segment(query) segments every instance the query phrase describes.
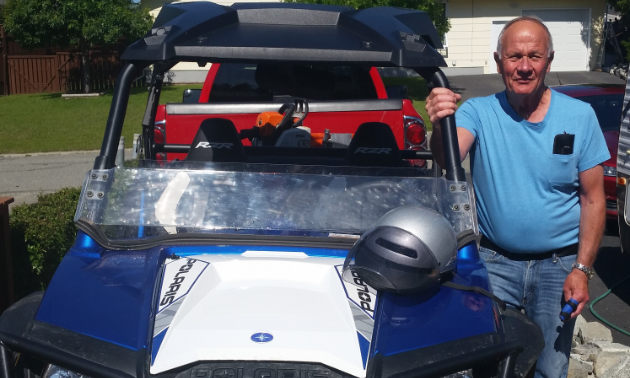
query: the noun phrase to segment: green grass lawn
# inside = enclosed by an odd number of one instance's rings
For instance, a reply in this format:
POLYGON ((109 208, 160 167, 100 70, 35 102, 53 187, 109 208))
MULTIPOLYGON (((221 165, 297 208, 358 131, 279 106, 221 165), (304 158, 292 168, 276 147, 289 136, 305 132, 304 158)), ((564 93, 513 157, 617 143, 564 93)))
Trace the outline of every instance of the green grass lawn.
MULTIPOLYGON (((58 94, 44 94, 16 95, 0 97, 0 154, 82 150, 96 150, 100 148, 112 98, 112 90, 103 96, 94 98, 85 98, 65 100, 58 94)), ((146 88, 133 88, 130 98, 122 134, 125 138, 127 148, 131 147, 133 134, 141 132, 141 121, 145 110, 148 92, 146 88)), ((385 85, 407 85, 410 97, 416 109, 427 122, 427 127, 431 129, 424 106, 428 92, 423 78, 384 78, 385 85)), ((160 97, 160 104, 181 102, 183 91, 189 88, 201 88, 202 84, 188 85, 165 86, 160 97)))
POLYGON ((426 98, 428 96, 429 92, 426 85, 426 81, 420 77, 387 77, 382 79, 386 86, 395 85, 406 85, 408 90, 408 94, 416 110, 424 120, 428 130, 432 130, 432 126, 425 108, 426 98))
MULTIPOLYGON (((60 93, 54 94, 15 95, 0 97, 0 154, 100 149, 113 92, 109 91, 104 96, 92 98, 62 99, 60 93)), ((131 147, 133 134, 141 132, 141 123, 148 95, 147 88, 134 88, 131 93, 123 130, 127 147, 131 147)), ((190 85, 164 86, 159 103, 181 102, 183 91, 189 88, 201 88, 201 84, 190 85)))

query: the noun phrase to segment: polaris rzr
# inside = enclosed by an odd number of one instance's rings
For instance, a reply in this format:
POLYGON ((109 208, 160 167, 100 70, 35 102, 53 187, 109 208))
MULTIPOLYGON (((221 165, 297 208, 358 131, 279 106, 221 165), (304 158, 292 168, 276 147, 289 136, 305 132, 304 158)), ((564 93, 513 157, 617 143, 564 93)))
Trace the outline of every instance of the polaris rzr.
MULTIPOLYGON (((429 151, 400 150, 388 124, 367 121, 343 142, 334 138, 334 121, 319 138, 308 128, 308 113, 322 107, 400 109, 401 99, 331 102, 282 97, 278 101, 251 105, 261 113, 275 111, 277 123, 251 125, 253 129, 238 133, 232 119, 211 117, 195 125, 197 135, 187 146, 154 139, 155 117, 164 75, 176 62, 263 62, 411 68, 434 86, 449 86, 438 66, 445 66, 439 37, 426 13, 390 7, 355 10, 348 7, 277 3, 236 4, 231 7, 204 2, 165 5, 147 36, 128 47, 122 57, 126 61, 117 82, 100 154, 85 180, 75 218, 79 230, 75 243, 65 256, 46 291, 26 296, 0 316, 0 378, 40 377, 45 378, 320 378, 521 377, 531 369, 542 347, 541 330, 519 311, 509 309, 492 294, 486 271, 478 256, 476 240, 478 233, 474 197, 461 165, 453 117, 442 121, 446 167, 427 170, 413 164, 414 159, 432 159, 429 151), (132 82, 150 64, 154 68, 143 126, 143 158, 136 169, 114 165, 132 82), (154 162, 157 152, 185 152, 182 161, 154 162)), ((182 104, 172 109, 183 115, 209 111, 204 104, 182 104)), ((226 102, 225 111, 242 105, 226 102)))

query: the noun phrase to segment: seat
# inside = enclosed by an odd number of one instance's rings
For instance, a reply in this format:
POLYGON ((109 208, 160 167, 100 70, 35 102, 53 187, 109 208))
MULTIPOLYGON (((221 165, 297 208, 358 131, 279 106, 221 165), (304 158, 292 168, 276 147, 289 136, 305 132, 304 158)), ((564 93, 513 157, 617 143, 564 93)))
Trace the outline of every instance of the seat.
POLYGON ((348 147, 344 160, 344 165, 357 166, 396 167, 404 166, 403 160, 394 135, 389 125, 379 122, 368 122, 360 125, 353 137, 348 147))
POLYGON ((244 149, 235 126, 233 122, 227 119, 217 118, 203 120, 191 145, 187 156, 185 160, 195 162, 242 162, 246 161, 244 149))

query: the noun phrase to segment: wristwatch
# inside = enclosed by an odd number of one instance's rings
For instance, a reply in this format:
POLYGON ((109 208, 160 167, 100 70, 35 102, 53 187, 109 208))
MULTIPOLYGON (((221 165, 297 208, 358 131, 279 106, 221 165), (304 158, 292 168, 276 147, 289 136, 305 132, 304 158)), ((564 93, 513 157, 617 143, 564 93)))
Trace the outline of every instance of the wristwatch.
POLYGON ((590 280, 594 276, 594 272, 593 269, 586 266, 580 263, 576 263, 578 262, 574 263, 573 262, 572 267, 573 269, 577 269, 585 273, 588 279, 590 280))

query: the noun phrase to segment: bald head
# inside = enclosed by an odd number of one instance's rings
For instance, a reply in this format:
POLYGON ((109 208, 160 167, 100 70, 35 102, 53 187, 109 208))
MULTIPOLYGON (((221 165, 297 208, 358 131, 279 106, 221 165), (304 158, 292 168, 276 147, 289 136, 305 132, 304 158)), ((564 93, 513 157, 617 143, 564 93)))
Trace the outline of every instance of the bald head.
POLYGON ((516 24, 523 23, 531 23, 535 25, 543 30, 547 38, 547 56, 550 56, 553 49, 553 44, 552 37, 548 29, 541 19, 537 17, 533 16, 523 16, 511 20, 505 25, 500 33, 498 38, 497 49, 496 51, 501 55, 504 44, 504 38, 507 30, 511 27, 516 24))

